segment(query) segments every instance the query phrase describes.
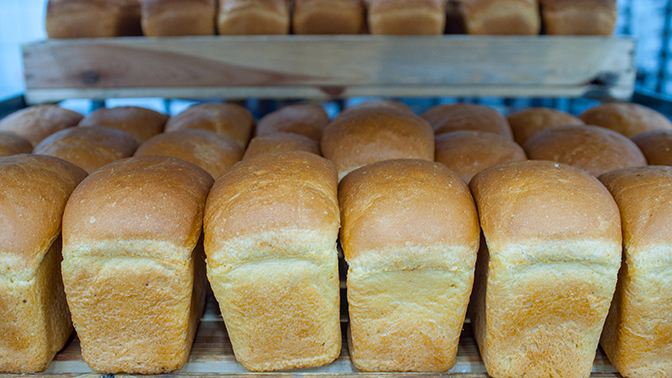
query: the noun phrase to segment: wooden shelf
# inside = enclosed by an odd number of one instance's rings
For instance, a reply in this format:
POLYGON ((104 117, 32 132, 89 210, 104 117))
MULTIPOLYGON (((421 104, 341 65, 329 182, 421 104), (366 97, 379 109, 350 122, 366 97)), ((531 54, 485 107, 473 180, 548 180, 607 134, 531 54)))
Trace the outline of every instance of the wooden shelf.
POLYGON ((27 89, 26 100, 31 104, 77 98, 161 97, 194 99, 213 98, 243 99, 248 98, 299 98, 322 99, 359 96, 433 97, 446 96, 555 97, 587 97, 601 99, 628 99, 633 93, 636 70, 634 59, 635 41, 630 38, 600 37, 487 37, 451 35, 431 37, 356 36, 267 36, 92 39, 84 40, 51 40, 23 45, 27 89))
MULTIPOLYGON (((206 310, 199 327, 188 362, 183 369, 170 375, 180 377, 212 377, 224 374, 228 376, 247 376, 252 375, 236 362, 215 298, 210 294, 207 301, 206 310)), ((440 374, 418 373, 411 374, 416 378, 442 376, 448 376, 466 378, 488 378, 486 370, 480 357, 470 324, 466 322, 460 340, 456 366, 448 372, 440 374)), ((74 335, 66 346, 55 358, 46 372, 29 376, 41 377, 46 376, 73 377, 71 376, 94 377, 101 376, 92 371, 82 359, 79 341, 74 335)), ((304 377, 372 378, 381 376, 378 374, 358 372, 349 360, 347 345, 344 339, 341 356, 329 365, 322 367, 281 372, 264 375, 271 377, 294 377, 298 374, 304 377)), ((598 378, 610 378, 621 377, 600 349, 595 360, 591 377, 598 378)), ((398 373, 389 373, 384 376, 395 377, 408 377, 410 374, 398 373)), ((347 327, 347 319, 342 319, 343 335, 347 327)))

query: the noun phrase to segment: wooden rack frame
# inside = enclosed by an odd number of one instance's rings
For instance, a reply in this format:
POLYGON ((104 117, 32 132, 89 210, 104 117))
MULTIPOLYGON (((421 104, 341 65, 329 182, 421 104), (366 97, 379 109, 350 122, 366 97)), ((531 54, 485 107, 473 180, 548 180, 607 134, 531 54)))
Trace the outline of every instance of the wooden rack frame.
POLYGON ((634 58, 635 40, 627 37, 555 37, 545 36, 523 37, 440 36, 434 37, 351 36, 242 36, 234 37, 127 38, 72 40, 51 40, 23 45, 27 90, 25 96, 29 104, 80 98, 160 97, 193 99, 216 98, 238 99, 253 98, 276 99, 287 98, 326 99, 359 96, 428 97, 473 96, 518 97, 585 97, 610 100, 628 100, 633 94, 636 71, 634 58))

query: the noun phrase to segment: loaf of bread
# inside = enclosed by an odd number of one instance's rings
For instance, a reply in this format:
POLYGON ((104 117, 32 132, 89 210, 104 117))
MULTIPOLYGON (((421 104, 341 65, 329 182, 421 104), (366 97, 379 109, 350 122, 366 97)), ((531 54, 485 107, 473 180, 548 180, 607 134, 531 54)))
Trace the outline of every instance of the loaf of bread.
POLYGON ((33 147, 29 140, 19 136, 16 133, 0 131, 0 157, 2 157, 20 154, 27 154, 32 153, 33 147))
POLYGON ((649 165, 657 165, 672 166, 672 130, 655 130, 637 134, 631 138, 631 139, 640 149, 646 158, 649 165))
POLYGON ((267 115, 259 121, 256 129, 257 135, 261 135, 278 132, 291 133, 305 136, 320 142, 324 130, 328 125, 330 120, 328 115, 322 106, 314 104, 301 104, 297 105, 288 106, 267 115))
POLYGON ((61 220, 68 198, 80 181, 86 176, 85 172, 69 163, 52 157, 29 155, 0 157, 0 223, 2 227, 0 234, 0 327, 0 372, 13 374, 44 371, 49 365, 55 354, 64 346, 72 331, 72 325, 63 288, 60 269, 62 244, 60 236, 61 220))
POLYGON ((368 18, 368 24, 370 33, 376 35, 443 35, 446 25, 446 0, 367 0, 368 18))
POLYGON ((338 118, 328 126, 323 135, 321 143, 321 150, 324 157, 330 160, 335 164, 339 177, 339 181, 350 172, 360 167, 380 161, 399 159, 418 159, 434 161, 434 137, 431 126, 424 120, 417 116, 383 108, 372 108, 360 110, 338 118))
POLYGON ((438 135, 435 139, 435 161, 443 164, 455 172, 462 180, 468 184, 475 174, 490 167, 503 163, 515 161, 526 161, 527 157, 522 147, 509 139, 492 133, 462 130, 438 135))
POLYGON ((91 127, 75 127, 66 129, 51 135, 35 147, 33 154, 53 156, 69 162, 83 169, 89 174, 102 167, 117 160, 132 156, 138 146, 131 136, 120 130, 99 126, 91 127))
POLYGON ((408 115, 414 115, 414 113, 408 105, 397 101, 389 100, 371 100, 345 109, 338 115, 335 121, 340 121, 352 115, 363 111, 378 110, 393 111, 402 113, 408 115))
POLYGON ((33 146, 39 144, 43 139, 56 132, 66 128, 75 126, 84 118, 81 114, 53 105, 39 105, 20 110, 11 114, 0 121, 0 131, 5 131, 12 132, 29 140, 33 146))
POLYGON ((63 215, 63 253, 62 274, 73 322, 81 343, 82 357, 93 370, 102 373, 159 374, 180 369, 186 362, 203 309, 207 284, 201 238, 205 201, 213 180, 207 172, 192 164, 176 158, 157 156, 146 156, 125 159, 108 165, 90 175, 74 192, 63 215))
POLYGON ((142 2, 142 28, 144 35, 149 37, 174 36, 215 35, 216 0, 138 0, 142 2))
POLYGON ((211 131, 229 136, 244 149, 248 144, 254 121, 252 114, 244 107, 234 104, 208 103, 192 106, 178 115, 171 117, 166 125, 165 131, 170 132, 183 129, 201 129, 211 131))
POLYGON ((270 133, 259 135, 251 140, 249 145, 244 155, 243 160, 250 159, 264 154, 297 151, 303 151, 315 154, 320 156, 320 147, 319 142, 304 136, 295 134, 278 132, 276 133, 270 133))
POLYGON ((93 112, 82 120, 78 126, 102 126, 117 129, 128 133, 139 145, 156 135, 162 133, 169 117, 153 110, 139 107, 125 106, 127 107, 106 108, 102 108, 93 112))
POLYGON ((336 243, 340 223, 337 193, 337 172, 330 162, 314 154, 302 152, 263 155, 237 164, 217 180, 208 198, 204 222, 208 277, 221 310, 236 358, 249 371, 271 371, 326 365, 339 356, 342 341, 339 316, 339 279, 336 243))
POLYGON ((617 0, 539 0, 541 5, 542 15, 545 27, 546 34, 553 35, 611 35, 614 31, 617 18, 617 0))
POLYGON ((363 0, 294 0, 293 23, 293 34, 317 34, 321 35, 338 34, 360 34, 364 28, 364 5, 363 0))
POLYGON ((46 30, 49 38, 69 39, 74 38, 107 38, 125 36, 141 36, 140 17, 140 0, 49 0, 47 5, 46 22, 46 30))
POLYGON ((621 234, 619 210, 607 189, 595 178, 576 168, 547 161, 508 162, 476 174, 469 185, 476 201, 485 242, 479 252, 474 289, 470 305, 470 319, 484 364, 492 377, 589 377, 603 326, 615 289, 621 257, 621 234))
POLYGON ((289 0, 219 0, 219 10, 217 22, 218 31, 220 35, 283 35, 289 33, 290 25, 290 4, 289 0))
POLYGON ((611 130, 600 127, 583 125, 584 126, 561 126, 548 129, 538 133, 527 141, 524 146, 525 151, 531 160, 545 160, 559 162, 579 168, 597 177, 604 173, 614 170, 648 165, 646 159, 637 146, 632 141, 620 134, 611 130))
POLYGON ((468 187, 451 171, 441 164, 420 160, 391 160, 377 163, 358 169, 344 178, 339 185, 339 198, 342 219, 341 242, 348 265, 347 286, 350 320, 349 352, 356 369, 364 371, 417 371, 434 372, 447 371, 455 365, 458 344, 472 288, 480 231, 476 209, 468 187))
POLYGON ((158 135, 142 144, 136 152, 135 156, 157 155, 162 156, 169 156, 181 159, 197 165, 209 173, 213 178, 217 178, 241 159, 243 155, 243 149, 231 137, 206 130, 186 129, 158 135))
POLYGON ((539 14, 539 5, 537 0, 460 0, 461 10, 465 25, 468 34, 483 35, 539 35, 541 27, 541 18, 539 14))
POLYGON ((608 128, 624 135, 628 138, 643 132, 654 130, 672 130, 672 122, 662 114, 654 110, 638 104, 618 103, 607 103, 591 108, 579 116, 587 124, 608 128))
POLYGON ((464 130, 488 132, 493 133, 512 139, 512 133, 506 118, 501 115, 497 110, 489 107, 475 104, 463 103, 446 105, 437 105, 421 115, 432 127, 436 135, 455 131, 464 130))
POLYGON ((599 178, 611 192, 621 211, 623 234, 624 259, 615 296, 602 336, 601 344, 611 362, 624 377, 634 378, 665 377, 672 376, 672 345, 670 341, 672 334, 672 281, 669 273, 672 269, 672 177, 672 167, 645 167, 620 170, 603 175, 599 178))
POLYGON ((537 133, 546 129, 558 126, 579 125, 585 125, 582 120, 568 113, 556 109, 546 108, 533 108, 516 112, 509 115, 507 119, 515 141, 522 147, 528 139, 537 133))

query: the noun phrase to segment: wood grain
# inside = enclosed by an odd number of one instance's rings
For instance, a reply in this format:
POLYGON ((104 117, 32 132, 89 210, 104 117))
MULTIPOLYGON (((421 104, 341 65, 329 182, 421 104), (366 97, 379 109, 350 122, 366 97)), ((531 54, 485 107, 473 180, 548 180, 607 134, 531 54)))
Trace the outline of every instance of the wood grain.
POLYGON ((597 37, 482 37, 474 36, 400 37, 385 36, 242 36, 234 37, 126 38, 59 41, 52 40, 23 45, 28 102, 33 103, 74 98, 138 97, 151 96, 190 98, 338 98, 354 96, 462 96, 483 95, 513 97, 520 96, 548 96, 626 98, 632 95, 634 88, 634 40, 627 38, 597 37))

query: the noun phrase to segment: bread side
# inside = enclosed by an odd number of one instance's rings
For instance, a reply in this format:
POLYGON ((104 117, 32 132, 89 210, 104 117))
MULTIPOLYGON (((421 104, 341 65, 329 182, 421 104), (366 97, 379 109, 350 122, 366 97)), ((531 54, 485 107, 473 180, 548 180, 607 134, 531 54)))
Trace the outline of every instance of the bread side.
POLYGON ((220 0, 217 23, 219 35, 281 35, 289 33, 290 25, 290 4, 288 0, 220 0))
POLYGON ((364 5, 363 0, 295 0, 292 21, 294 34, 318 34, 322 35, 335 34, 343 35, 352 34, 361 34, 364 28, 364 5))
POLYGON ((460 0, 462 14, 466 28, 467 34, 486 35, 536 35, 540 33, 541 23, 541 19, 539 13, 539 6, 537 0, 460 0))
POLYGON ((540 0, 543 18, 547 34, 552 35, 603 35, 607 36, 613 34, 616 25, 617 15, 617 4, 616 0, 540 0))
POLYGON ((46 24, 46 30, 49 38, 65 39, 78 38, 107 38, 125 36, 136 36, 141 35, 140 24, 140 5, 139 0, 49 0, 47 5, 46 24))
POLYGON ((440 0, 367 0, 368 10, 368 23, 371 34, 382 35, 443 35, 446 24, 446 1, 440 0))

